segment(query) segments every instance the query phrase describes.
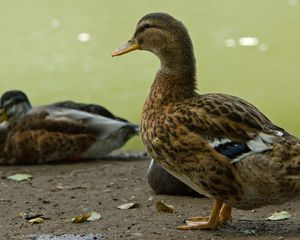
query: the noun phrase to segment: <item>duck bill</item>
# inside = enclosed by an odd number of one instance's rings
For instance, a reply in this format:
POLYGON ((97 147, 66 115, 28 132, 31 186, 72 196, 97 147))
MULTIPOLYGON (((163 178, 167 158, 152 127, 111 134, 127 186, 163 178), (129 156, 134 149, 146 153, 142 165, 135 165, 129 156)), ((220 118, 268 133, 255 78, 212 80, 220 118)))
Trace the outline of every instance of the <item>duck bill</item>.
POLYGON ((112 57, 119 56, 127 53, 132 51, 140 49, 142 47, 139 44, 134 42, 135 41, 130 40, 124 44, 120 47, 112 52, 112 57))
POLYGON ((7 121, 7 115, 5 110, 4 109, 0 109, 0 124, 3 122, 7 121))

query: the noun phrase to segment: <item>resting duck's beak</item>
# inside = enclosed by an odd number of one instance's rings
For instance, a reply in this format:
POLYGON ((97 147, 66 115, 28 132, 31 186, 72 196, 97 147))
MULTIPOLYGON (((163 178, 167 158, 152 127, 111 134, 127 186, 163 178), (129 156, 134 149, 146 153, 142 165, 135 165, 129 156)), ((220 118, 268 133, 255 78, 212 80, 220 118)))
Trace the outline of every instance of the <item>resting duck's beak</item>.
POLYGON ((117 49, 112 52, 112 57, 117 56, 119 56, 135 50, 140 49, 141 49, 140 43, 139 45, 134 37, 133 38, 129 40, 129 41, 125 43, 117 49))
POLYGON ((7 119, 7 115, 5 109, 0 109, 0 124, 3 122, 7 121, 8 117, 7 119))

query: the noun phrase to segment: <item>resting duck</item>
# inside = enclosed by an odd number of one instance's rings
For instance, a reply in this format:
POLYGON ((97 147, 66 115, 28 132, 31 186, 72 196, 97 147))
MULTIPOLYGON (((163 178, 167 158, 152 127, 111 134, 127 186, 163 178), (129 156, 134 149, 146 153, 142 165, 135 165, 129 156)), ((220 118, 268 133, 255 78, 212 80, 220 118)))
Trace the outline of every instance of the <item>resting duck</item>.
POLYGON ((149 166, 147 173, 147 179, 148 183, 155 193, 158 194, 176 195, 189 196, 200 197, 202 196, 197 192, 181 181, 169 173, 155 161, 152 159, 149 166))
POLYGON ((115 116, 107 110, 99 105, 78 103, 70 101, 61 102, 49 105, 41 106, 32 108, 30 102, 25 93, 17 90, 4 92, 0 100, 0 123, 7 121, 7 127, 3 126, 0 133, 2 149, 2 164, 22 164, 43 163, 65 159, 69 160, 90 159, 94 159, 99 158, 122 146, 133 136, 139 132, 139 127, 125 120, 115 116))
POLYGON ((231 220, 231 213, 232 207, 242 209, 253 209, 269 204, 279 204, 300 195, 300 141, 296 138, 271 122, 267 117, 251 104, 239 98, 223 94, 197 94, 196 89, 196 70, 194 53, 192 43, 187 30, 182 23, 166 13, 150 13, 142 18, 137 25, 133 37, 118 49, 113 52, 111 56, 117 56, 137 49, 150 51, 160 59, 161 65, 157 73, 149 95, 144 105, 141 123, 141 134, 143 142, 152 158, 159 163, 162 167, 198 192, 214 200, 212 211, 208 217, 195 217, 187 220, 185 224, 177 229, 212 229, 222 225, 231 220))

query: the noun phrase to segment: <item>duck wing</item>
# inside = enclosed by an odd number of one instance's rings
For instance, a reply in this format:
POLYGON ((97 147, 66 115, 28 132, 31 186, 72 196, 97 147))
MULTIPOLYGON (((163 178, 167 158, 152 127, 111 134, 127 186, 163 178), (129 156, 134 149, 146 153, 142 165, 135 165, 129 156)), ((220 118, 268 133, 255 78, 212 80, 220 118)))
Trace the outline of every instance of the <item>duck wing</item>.
MULTIPOLYGON (((186 127, 191 131, 200 134, 203 138, 207 140, 209 146, 219 153, 229 158, 235 163, 247 155, 254 153, 262 152, 271 149, 273 143, 280 142, 287 133, 282 129, 276 126, 254 106, 247 102, 239 98, 223 94, 207 94, 198 96, 183 102, 187 108, 180 107, 182 103, 175 107, 172 114, 178 122, 184 122, 186 127)), ((172 120, 172 118, 167 118, 168 121, 172 120)))
POLYGON ((15 132, 15 134, 9 136, 6 143, 5 152, 5 159, 4 164, 30 164, 43 163, 61 160, 62 159, 80 159, 80 155, 88 149, 95 141, 95 137, 90 134, 69 134, 58 132, 52 132, 44 130, 29 130, 22 132, 15 132))
MULTIPOLYGON (((93 114, 102 116, 113 119, 120 119, 110 112, 109 110, 104 107, 100 105, 94 104, 89 104, 81 103, 69 100, 65 101, 64 101, 53 103, 52 105, 57 107, 68 108, 82 111, 93 114)), ((127 119, 122 121, 126 121, 127 123, 127 119)))
POLYGON ((86 126, 79 121, 75 121, 71 119, 65 118, 55 118, 51 117, 50 113, 46 111, 33 111, 19 121, 9 127, 10 134, 17 132, 22 132, 30 130, 40 130, 42 129, 51 132, 61 132, 70 134, 87 133, 88 131, 86 126))
POLYGON ((83 125, 87 130, 87 131, 95 135, 99 139, 103 139, 118 131, 119 129, 124 128, 132 128, 135 133, 139 132, 138 131, 138 126, 133 124, 115 119, 108 118, 100 115, 97 115, 83 111, 78 110, 53 106, 43 106, 32 109, 31 114, 37 112, 43 112, 43 111, 48 113, 47 119, 54 121, 62 122, 66 122, 83 125))
POLYGON ((83 125, 77 122, 65 121, 57 121, 47 118, 49 114, 46 111, 34 114, 30 114, 17 123, 10 126, 10 128, 5 145, 5 157, 4 164, 15 164, 44 163, 62 159, 66 159, 75 157, 86 151, 96 140, 95 136, 87 132, 87 128, 83 125))

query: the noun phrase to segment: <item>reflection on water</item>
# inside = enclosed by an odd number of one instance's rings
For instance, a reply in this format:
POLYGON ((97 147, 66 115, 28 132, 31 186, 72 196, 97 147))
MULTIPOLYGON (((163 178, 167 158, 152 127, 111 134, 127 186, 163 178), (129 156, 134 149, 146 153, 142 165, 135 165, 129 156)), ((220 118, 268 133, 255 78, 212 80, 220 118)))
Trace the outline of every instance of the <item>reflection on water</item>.
POLYGON ((54 28, 58 28, 60 25, 60 23, 58 19, 52 19, 51 22, 51 26, 54 28))
POLYGON ((288 0, 288 4, 292 6, 296 6, 298 4, 298 0, 288 0))
POLYGON ((261 43, 261 45, 260 43, 258 47, 259 51, 264 52, 268 50, 269 48, 268 44, 264 43, 261 43))
POLYGON ((83 42, 88 42, 90 39, 90 34, 88 33, 79 33, 77 39, 78 37, 78 41, 83 42))
POLYGON ((255 37, 240 37, 238 41, 241 46, 254 46, 258 45, 259 41, 259 39, 255 37))
POLYGON ((260 43, 260 40, 256 37, 240 37, 240 38, 236 40, 231 38, 225 39, 224 44, 227 47, 231 48, 235 47, 239 44, 240 46, 249 47, 258 46, 258 48, 257 49, 262 52, 264 52, 268 51, 269 47, 268 44, 264 43, 260 43))
POLYGON ((227 47, 235 47, 237 44, 236 40, 230 38, 228 39, 227 39, 224 41, 224 45, 227 47))
MULTIPOLYGON (((50 0, 14 1, 2 0, 0 11, 0 93, 10 89, 21 89, 27 93, 34 105, 69 99, 85 102, 94 102, 105 106, 115 114, 139 124, 142 105, 148 93, 155 74, 159 66, 159 62, 155 56, 146 52, 137 51, 119 58, 111 58, 111 52, 131 37, 137 22, 144 14, 155 11, 167 11, 184 22, 192 36, 197 62, 197 72, 199 92, 222 92, 243 98, 253 103, 277 124, 300 137, 300 100, 299 96, 300 80, 300 53, 299 49, 300 35, 300 5, 298 0, 286 0, 282 1, 266 0, 239 1, 235 0, 222 1, 196 0, 185 1, 179 0, 151 1, 126 1, 126 10, 123 0, 56 1, 50 0)), ((142 149, 141 139, 137 138, 127 145, 127 149, 142 149)))

